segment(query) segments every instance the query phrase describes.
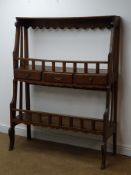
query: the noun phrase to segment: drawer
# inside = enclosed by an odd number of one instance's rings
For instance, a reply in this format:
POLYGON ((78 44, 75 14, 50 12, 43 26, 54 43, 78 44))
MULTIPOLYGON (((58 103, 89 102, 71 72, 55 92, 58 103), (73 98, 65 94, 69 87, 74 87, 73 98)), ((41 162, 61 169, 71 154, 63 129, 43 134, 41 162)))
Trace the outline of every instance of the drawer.
POLYGON ((53 83, 64 83, 67 84, 65 83, 70 84, 72 83, 72 74, 70 73, 55 73, 50 72, 46 73, 43 73, 42 78, 43 81, 53 83))
POLYGON ((41 72, 40 71, 26 70, 21 70, 17 69, 16 71, 15 69, 15 76, 14 74, 15 78, 20 79, 31 80, 40 81, 41 79, 41 72))
POLYGON ((79 84, 83 85, 81 84, 86 85, 106 85, 107 83, 107 75, 105 74, 96 75, 95 73, 95 75, 83 74, 75 74, 74 77, 74 82, 75 84, 79 84))

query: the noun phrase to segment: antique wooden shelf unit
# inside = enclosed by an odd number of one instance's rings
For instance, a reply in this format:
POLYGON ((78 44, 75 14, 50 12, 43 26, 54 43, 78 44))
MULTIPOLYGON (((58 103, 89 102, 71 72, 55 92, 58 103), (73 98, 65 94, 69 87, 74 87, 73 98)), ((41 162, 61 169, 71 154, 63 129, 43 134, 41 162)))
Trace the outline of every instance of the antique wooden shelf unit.
POLYGON ((63 18, 16 18, 16 29, 15 44, 13 54, 13 67, 14 71, 13 90, 13 97, 10 106, 10 124, 9 135, 10 141, 9 150, 13 150, 14 146, 15 136, 15 125, 22 123, 27 125, 27 138, 31 140, 31 125, 36 125, 44 127, 58 128, 63 129, 95 134, 102 136, 102 144, 101 148, 102 158, 101 168, 104 169, 106 164, 106 159, 107 141, 109 137, 113 136, 113 153, 116 154, 116 150, 117 106, 118 77, 119 49, 120 21, 120 16, 98 16, 96 17, 85 17, 63 18), (98 28, 102 30, 106 28, 107 29, 111 30, 111 34, 110 47, 108 56, 107 61, 88 61, 80 60, 82 61, 60 60, 47 60, 30 58, 28 52, 28 30, 31 26, 34 30, 36 28, 44 28, 48 29, 51 28, 55 29, 58 28, 62 29, 66 28, 70 29, 73 28, 77 29, 81 28, 86 29, 94 29, 98 28), (102 119, 92 118, 87 117, 87 118, 73 116, 61 114, 43 112, 39 111, 32 111, 30 108, 30 84, 36 85, 61 87, 85 89, 89 90, 106 91, 106 108, 104 113, 102 119), (25 86, 25 99, 26 109, 23 108, 23 86, 25 86), (96 68, 92 71, 88 67, 89 64, 95 64, 96 68), (107 70, 100 69, 102 63, 103 64, 107 65, 107 70), (72 63, 73 66, 72 71, 67 66, 68 63, 72 63), (78 68, 77 66, 79 63, 83 64, 83 68, 78 68), (58 68, 56 67, 56 63, 60 63, 62 66, 58 68), (51 66, 46 66, 47 61, 51 63, 51 66), (19 102, 17 99, 18 93, 19 91, 19 102), (35 64, 39 61, 39 67, 35 64), (17 107, 17 100, 18 104, 19 107, 17 107))

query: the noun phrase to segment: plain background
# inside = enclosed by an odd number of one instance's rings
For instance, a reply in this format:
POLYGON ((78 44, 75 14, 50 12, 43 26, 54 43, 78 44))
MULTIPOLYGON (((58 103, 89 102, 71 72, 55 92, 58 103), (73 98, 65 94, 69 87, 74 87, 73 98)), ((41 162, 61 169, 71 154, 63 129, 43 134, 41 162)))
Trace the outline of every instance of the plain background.
MULTIPOLYGON (((130 12, 131 0, 122 1, 124 0, 11 0, 13 1, 5 0, 0 0, 0 23, 1 21, 0 34, 1 41, 0 48, 0 102, 1 106, 0 111, 0 131, 7 132, 9 125, 9 106, 12 96, 12 82, 13 78, 12 61, 12 53, 14 44, 15 30, 14 24, 16 16, 41 17, 84 16, 114 15, 118 15, 122 17, 121 44, 120 52, 121 52, 119 83, 118 120, 118 146, 119 152, 127 155, 131 155, 131 110, 130 106, 131 102, 131 77, 130 79, 131 71, 130 67, 131 63, 131 48, 130 50, 131 42, 131 14, 130 12)), ((107 45, 103 44, 106 40, 108 31, 105 31, 104 36, 98 31, 100 37, 95 42, 90 36, 95 36, 90 31, 87 39, 85 36, 85 31, 82 31, 80 35, 76 38, 69 32, 64 34, 60 32, 58 37, 57 32, 51 31, 49 35, 47 33, 48 38, 44 37, 42 32, 38 31, 32 31, 30 42, 32 55, 42 57, 51 57, 55 55, 55 57, 63 58, 64 55, 66 59, 71 57, 74 59, 78 58, 79 59, 98 58, 105 59, 107 51, 107 45), (64 44, 66 39, 70 39, 70 36, 75 44, 77 38, 81 42, 80 46, 76 43, 75 48, 71 43, 66 50, 64 46, 60 44, 61 42, 64 44), (43 39, 47 45, 40 48, 36 43, 40 43, 40 47, 43 39), (58 48, 61 48, 60 52, 56 52, 56 49, 53 50, 54 47, 50 47, 51 43, 58 48), (84 43, 82 43, 82 37, 85 38, 84 43), (87 47, 86 49, 85 44, 88 41, 87 47), (106 52, 102 52, 103 48, 106 52), (92 43, 95 43, 95 48, 92 43), (73 52, 79 50, 79 52, 73 52), (95 55, 91 55, 92 52, 95 55)), ((53 88, 43 87, 33 87, 32 90, 33 99, 32 108, 43 109, 47 111, 51 111, 84 116, 91 115, 93 116, 97 114, 99 118, 104 113, 104 94, 102 93, 68 89, 53 88)), ((78 134, 80 138, 77 138, 77 134, 42 129, 37 133, 40 133, 33 136, 56 141, 78 145, 88 145, 87 142, 93 143, 93 139, 87 140, 84 134, 78 134)), ((25 135, 25 127, 22 125, 17 127, 18 134, 25 135)))

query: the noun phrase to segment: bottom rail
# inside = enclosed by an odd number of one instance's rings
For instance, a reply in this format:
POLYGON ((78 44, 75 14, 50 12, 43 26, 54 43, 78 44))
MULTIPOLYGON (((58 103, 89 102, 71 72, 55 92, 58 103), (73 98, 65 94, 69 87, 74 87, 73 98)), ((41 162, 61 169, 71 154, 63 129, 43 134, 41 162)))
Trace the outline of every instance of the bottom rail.
POLYGON ((82 117, 75 117, 70 115, 58 114, 43 112, 33 111, 27 110, 13 109, 13 111, 16 111, 17 116, 13 118, 12 121, 13 122, 16 124, 20 124, 20 123, 36 125, 46 127, 50 127, 60 129, 72 130, 77 131, 86 132, 94 134, 102 135, 104 126, 102 125, 104 124, 103 119, 90 118, 82 117))

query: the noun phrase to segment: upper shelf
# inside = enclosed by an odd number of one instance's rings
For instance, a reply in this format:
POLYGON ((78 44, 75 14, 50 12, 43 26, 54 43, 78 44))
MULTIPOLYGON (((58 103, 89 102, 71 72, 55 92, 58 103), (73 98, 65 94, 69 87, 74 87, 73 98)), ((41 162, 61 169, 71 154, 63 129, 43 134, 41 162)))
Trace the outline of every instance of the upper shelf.
POLYGON ((104 90, 109 86, 109 82, 108 77, 109 76, 108 72, 109 62, 107 61, 78 61, 49 60, 45 60, 25 58, 17 58, 16 60, 17 68, 15 68, 15 79, 22 81, 25 81, 32 84, 46 85, 51 86, 71 87, 80 88, 91 89, 104 90), (102 69, 105 64, 106 68, 107 69, 102 69))
POLYGON ((31 27, 35 29, 36 28, 55 28, 53 29, 60 28, 62 29, 67 28, 73 28, 77 29, 82 28, 84 29, 89 28, 93 29, 96 28, 101 28, 99 29, 105 28, 109 28, 109 29, 113 27, 117 21, 118 19, 119 21, 119 16, 95 16, 91 17, 72 17, 54 18, 36 18, 18 17, 16 18, 17 22, 16 21, 16 26, 23 26, 27 28, 31 27))

